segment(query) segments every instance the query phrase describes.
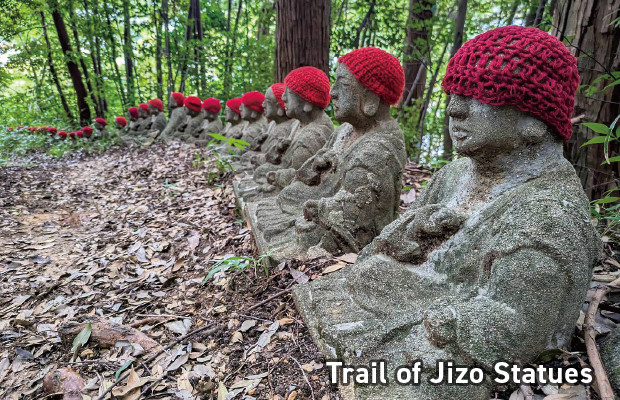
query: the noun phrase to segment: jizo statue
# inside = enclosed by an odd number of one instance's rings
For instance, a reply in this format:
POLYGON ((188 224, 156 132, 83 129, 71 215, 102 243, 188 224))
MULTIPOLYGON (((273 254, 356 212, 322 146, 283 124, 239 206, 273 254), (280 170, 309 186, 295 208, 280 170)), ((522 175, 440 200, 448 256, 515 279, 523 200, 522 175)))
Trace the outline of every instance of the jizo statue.
POLYGON ((128 124, 126 118, 120 116, 115 118, 115 127, 117 134, 117 135, 121 135, 126 134, 126 129, 128 128, 128 124))
POLYGON ((221 109, 220 100, 215 98, 207 98, 202 103, 202 109, 203 121, 196 133, 197 133, 198 137, 189 141, 200 146, 205 146, 214 139, 214 138, 208 134, 220 134, 224 127, 219 116, 221 109))
POLYGON ((286 87, 282 97, 286 110, 286 114, 289 118, 299 120, 299 126, 288 139, 281 140, 276 145, 271 147, 266 155, 267 162, 254 170, 254 180, 258 183, 268 183, 263 186, 262 194, 274 195, 293 180, 296 170, 321 149, 330 138, 333 132, 333 124, 324 110, 328 105, 330 100, 330 84, 327 75, 322 71, 313 67, 301 67, 289 73, 285 79, 284 83, 286 87))
POLYGON ((241 117, 241 112, 240 108, 241 104, 241 98, 234 98, 227 101, 225 109, 225 121, 227 124, 223 131, 224 136, 235 139, 241 139, 243 135, 243 129, 245 125, 244 121, 241 117))
POLYGON ((151 119, 149 105, 146 103, 142 103, 138 105, 139 119, 139 125, 137 129, 137 135, 142 136, 146 135, 150 129, 151 123, 151 119))
MULTIPOLYGON (((255 91, 244 94, 241 99, 242 103, 240 107, 241 115, 242 119, 248 122, 244 127, 241 140, 243 140, 251 145, 260 146, 258 139, 262 138, 267 128, 267 121, 264 115, 263 103, 266 97, 261 92, 255 91)), ((244 151, 250 150, 248 146, 244 151)))
POLYGON ((92 138, 97 140, 109 137, 110 134, 106 127, 108 125, 105 119, 101 118, 95 118, 94 123, 95 131, 92 138))
POLYGON ((193 96, 188 96, 184 102, 184 108, 186 115, 186 121, 180 125, 175 136, 176 137, 183 141, 192 141, 197 139, 199 128, 203 121, 204 117, 202 113, 202 102, 199 97, 193 96))
MULTIPOLYGON (((439 170, 413 205, 400 218, 388 225, 360 254, 354 265, 294 289, 294 298, 315 341, 329 359, 340 358, 351 365, 369 365, 370 360, 387 360, 389 377, 397 367, 419 360, 423 362, 421 384, 417 386, 396 384, 348 387, 356 399, 458 400, 492 398, 490 378, 481 385, 432 385, 426 380, 447 372, 437 370, 439 360, 452 360, 454 365, 483 368, 490 375, 497 361, 532 363, 544 350, 568 347, 602 245, 590 221, 589 204, 573 167, 563 156, 562 143, 572 135, 571 118, 579 77, 575 59, 558 39, 538 29, 513 26, 494 29, 465 43, 448 64, 443 86, 449 97, 450 134, 460 158, 439 170)), ((321 212, 321 201, 303 209, 315 221, 315 212, 321 212)), ((366 190, 357 194, 366 200, 366 190)))
POLYGON ((170 95, 169 99, 170 119, 165 127, 156 139, 159 141, 168 142, 174 139, 174 134, 186 118, 186 115, 183 104, 185 100, 185 96, 182 93, 174 92, 170 95))
POLYGON ((135 145, 139 144, 137 133, 138 126, 139 124, 138 120, 139 116, 139 112, 137 107, 130 107, 127 112, 128 120, 129 118, 128 124, 125 128, 123 134, 120 139, 125 145, 135 145))
POLYGON ((164 130, 167 125, 167 121, 164 112, 164 106, 162 100, 158 99, 154 99, 149 101, 149 111, 151 118, 151 125, 148 132, 155 136, 159 134, 164 130))
MULTIPOLYGON (((259 202, 256 208, 256 230, 270 249, 285 247, 282 258, 291 255, 302 256, 308 252, 311 257, 338 252, 358 252, 396 218, 402 185, 402 174, 406 158, 404 137, 399 125, 390 115, 390 106, 398 102, 404 89, 404 72, 398 59, 382 50, 375 48, 364 48, 352 52, 340 58, 335 82, 330 92, 336 117, 342 124, 328 143, 296 171, 296 179, 282 190, 275 201, 267 200, 259 202)), ((279 259, 280 252, 275 252, 275 258, 279 259)))

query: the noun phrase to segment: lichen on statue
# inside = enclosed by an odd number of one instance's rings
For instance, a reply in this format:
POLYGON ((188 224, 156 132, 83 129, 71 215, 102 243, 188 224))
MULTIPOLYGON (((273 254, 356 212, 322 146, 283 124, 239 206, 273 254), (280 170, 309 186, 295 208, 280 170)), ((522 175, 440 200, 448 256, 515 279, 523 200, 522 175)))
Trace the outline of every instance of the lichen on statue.
POLYGON ((312 336, 327 357, 344 359, 346 364, 360 365, 376 359, 388 360, 388 373, 412 360, 424 361, 422 385, 395 385, 353 388, 355 399, 375 399, 450 400, 490 398, 492 388, 488 381, 482 385, 430 385, 425 377, 434 376, 437 360, 453 360, 455 365, 479 366, 490 372, 497 361, 532 363, 544 350, 570 347, 571 337, 602 245, 589 218, 589 204, 573 167, 563 156, 563 141, 570 137, 574 97, 579 80, 575 59, 559 40, 535 28, 507 27, 491 30, 465 43, 449 63, 442 87, 451 96, 447 111, 455 150, 461 157, 439 170, 413 205, 400 218, 387 226, 361 253, 355 265, 295 288, 293 297, 312 336), (538 67, 535 76, 527 71, 534 64, 538 67), (553 54, 553 58, 536 58, 539 54, 553 54))
POLYGON ((400 198, 402 174, 406 158, 404 137, 399 125, 390 115, 390 105, 399 101, 404 85, 404 73, 397 58, 377 48, 364 48, 341 57, 331 94, 335 116, 342 124, 327 144, 297 170, 295 180, 283 189, 275 201, 261 201, 256 208, 257 227, 264 240, 272 247, 278 247, 293 242, 295 251, 313 256, 341 251, 358 252, 396 218, 400 198), (358 72, 360 60, 372 57, 379 59, 373 71, 358 72))
POLYGON ((174 135, 177 131, 178 127, 184 122, 186 115, 183 105, 186 97, 181 93, 175 92, 170 95, 169 100, 170 118, 162 132, 158 136, 156 140, 167 143, 174 140, 174 135))

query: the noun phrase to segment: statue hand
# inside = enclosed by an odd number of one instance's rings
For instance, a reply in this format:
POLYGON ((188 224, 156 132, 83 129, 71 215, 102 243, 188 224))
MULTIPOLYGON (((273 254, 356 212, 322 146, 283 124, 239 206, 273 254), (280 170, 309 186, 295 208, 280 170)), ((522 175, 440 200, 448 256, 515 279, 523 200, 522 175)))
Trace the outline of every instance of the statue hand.
POLYGON ((268 183, 272 185, 275 183, 276 177, 276 171, 271 171, 267 173, 266 178, 268 183))
POLYGON ((276 147, 277 151, 282 154, 283 153, 287 151, 291 144, 291 140, 289 139, 283 139, 276 147))
POLYGON ((318 215, 319 207, 319 201, 315 200, 309 200, 304 203, 303 210, 303 215, 305 220, 308 221, 312 221, 316 219, 318 215))
POLYGON ((443 348, 448 344, 456 339, 456 312, 450 305, 436 305, 424 312, 424 325, 429 335, 430 342, 435 346, 439 348, 443 348))

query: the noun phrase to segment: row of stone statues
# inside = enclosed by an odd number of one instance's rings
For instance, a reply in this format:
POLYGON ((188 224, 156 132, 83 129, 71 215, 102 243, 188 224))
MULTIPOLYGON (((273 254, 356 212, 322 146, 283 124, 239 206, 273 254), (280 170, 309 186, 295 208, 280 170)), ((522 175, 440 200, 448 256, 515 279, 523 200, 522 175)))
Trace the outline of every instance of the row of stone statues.
MULTIPOLYGON (((449 63, 442 88, 449 94, 450 133, 459 158, 437 172, 420 197, 403 215, 398 215, 402 173, 406 158, 403 134, 389 109, 400 100, 404 87, 404 74, 398 59, 377 48, 361 48, 339 58, 333 87, 324 72, 308 66, 297 69, 265 93, 263 106, 269 125, 249 122, 261 111, 252 93, 252 103, 226 107, 253 126, 252 131, 232 130, 251 144, 235 165, 238 177, 233 186, 260 249, 275 264, 290 258, 306 259, 329 254, 360 252, 356 264, 293 289, 295 301, 315 341, 329 359, 339 358, 349 365, 370 365, 372 360, 386 360, 390 371, 420 359, 427 377, 436 375, 439 360, 453 360, 455 365, 477 366, 491 372, 496 361, 531 363, 546 349, 567 348, 602 245, 589 220, 589 205, 573 168, 563 156, 563 141, 570 138, 574 98, 579 81, 575 58, 557 38, 535 28, 499 27, 465 43, 449 63), (324 110, 331 101, 339 127, 335 130, 324 110)), ((349 398, 433 400, 490 399, 492 386, 488 377, 482 385, 434 385, 424 380, 418 385, 398 385, 389 373, 390 385, 349 386, 349 398)))

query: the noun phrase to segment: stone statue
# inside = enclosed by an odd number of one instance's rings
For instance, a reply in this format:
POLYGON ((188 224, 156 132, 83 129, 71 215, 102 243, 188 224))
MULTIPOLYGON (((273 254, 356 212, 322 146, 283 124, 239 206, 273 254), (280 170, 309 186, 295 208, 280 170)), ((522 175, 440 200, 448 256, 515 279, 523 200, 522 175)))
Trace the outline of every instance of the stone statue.
POLYGON ((181 124, 174 135, 184 141, 191 141, 197 139, 198 135, 198 130, 202 123, 205 116, 201 113, 202 107, 202 101, 197 96, 188 96, 184 102, 184 107, 186 115, 186 119, 184 123, 181 124))
POLYGON ((99 140, 101 139, 108 138, 110 135, 109 131, 106 129, 107 123, 105 119, 101 118, 96 118, 94 121, 95 133, 94 131, 93 139, 99 140))
POLYGON ((149 112, 151 116, 151 122, 150 127, 147 135, 153 138, 158 136, 167 126, 167 122, 166 117, 164 113, 164 106, 162 100, 158 99, 154 99, 149 101, 149 112))
POLYGON ((494 29, 466 42, 449 62, 442 88, 451 95, 447 112, 450 118, 450 134, 460 158, 440 169, 413 205, 367 246, 352 266, 294 289, 294 299, 312 336, 329 359, 340 358, 347 364, 362 365, 380 359, 388 361, 389 385, 348 387, 349 398, 368 399, 452 400, 492 398, 489 380, 480 385, 431 385, 427 379, 438 375, 439 360, 453 360, 455 365, 482 367, 489 375, 496 361, 531 363, 543 350, 568 347, 602 245, 590 221, 589 204, 573 167, 563 156, 562 143, 570 137, 574 97, 579 81, 575 59, 558 39, 538 29, 513 26, 494 29), (397 366, 412 365, 417 360, 423 361, 421 385, 397 385, 392 374, 397 366))
POLYGON ((330 84, 327 75, 322 71, 313 67, 301 67, 288 74, 284 82, 286 89, 282 97, 286 107, 286 116, 299 120, 299 126, 288 139, 284 139, 270 149, 266 155, 267 162, 256 168, 253 175, 255 182, 263 184, 269 182, 262 189, 261 196, 277 194, 280 189, 292 182, 296 171, 310 158, 327 143, 333 132, 333 123, 324 111, 330 100, 330 84), (271 177, 266 177, 269 172, 271 177))
POLYGON ((208 98, 203 101, 202 106, 203 121, 196 133, 198 134, 198 138, 192 141, 199 146, 206 146, 210 141, 214 140, 213 137, 209 136, 210 133, 221 133, 224 127, 219 116, 221 109, 220 99, 208 98))
POLYGON ((139 125, 138 118, 139 120, 139 112, 137 107, 130 107, 127 111, 127 113, 129 120, 128 126, 124 129, 125 133, 120 139, 125 145, 138 145, 139 143, 137 140, 137 129, 139 125))
POLYGON ((93 133, 93 129, 90 126, 86 126, 82 128, 84 138, 88 138, 87 139, 91 137, 93 133))
POLYGON ((139 136, 145 136, 149 130, 151 125, 151 119, 149 105, 145 103, 141 103, 138 107, 139 117, 139 125, 135 133, 139 136))
POLYGON ((241 113, 240 109, 241 103, 241 98, 234 98, 227 101, 225 111, 225 122, 227 123, 222 132, 225 137, 236 139, 241 139, 243 133, 243 129, 245 125, 245 121, 241 117, 241 113))
MULTIPOLYGON (((263 144, 259 142, 267 128, 267 121, 264 115, 263 103, 266 97, 260 92, 254 91, 244 94, 241 99, 242 101, 240 108, 242 119, 248 122, 243 129, 241 141, 242 140, 255 146, 263 144)), ((250 149, 247 146, 242 153, 250 149)))
POLYGON ((170 118, 166 126, 156 139, 159 141, 168 142, 172 140, 175 133, 180 125, 184 122, 186 115, 183 105, 186 97, 181 93, 177 92, 173 92, 170 96, 169 100, 170 118))
POLYGON ((265 94, 265 99, 263 104, 265 116, 269 122, 266 132, 257 138, 250 147, 250 150, 244 153, 241 158, 241 163, 244 169, 252 169, 267 162, 266 155, 272 148, 290 137, 292 131, 299 125, 299 121, 286 116, 285 105, 282 98, 285 88, 284 83, 277 83, 268 88, 265 94))
POLYGON ((304 258, 307 252, 311 257, 338 252, 358 252, 396 218, 399 205, 403 170, 406 159, 404 137, 399 125, 390 115, 390 106, 398 102, 404 89, 404 73, 398 59, 382 50, 370 47, 354 51, 340 58, 335 83, 330 91, 336 118, 342 124, 328 143, 296 171, 296 179, 282 190, 275 201, 265 200, 256 204, 255 221, 253 226, 258 245, 270 250, 284 246, 286 250, 274 252, 274 259, 279 260, 289 257, 304 258))
POLYGON ((120 116, 115 118, 115 125, 116 131, 118 135, 121 135, 126 133, 127 126, 127 122, 126 118, 120 116))

